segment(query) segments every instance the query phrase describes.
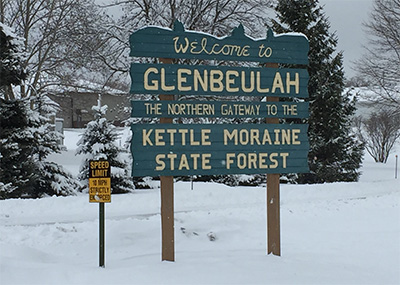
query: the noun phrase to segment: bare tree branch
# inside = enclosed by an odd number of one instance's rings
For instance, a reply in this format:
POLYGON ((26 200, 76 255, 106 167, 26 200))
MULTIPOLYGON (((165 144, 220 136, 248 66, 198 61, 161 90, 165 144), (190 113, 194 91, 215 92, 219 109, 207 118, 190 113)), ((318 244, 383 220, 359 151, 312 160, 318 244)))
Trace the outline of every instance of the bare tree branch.
POLYGON ((359 74, 369 83, 371 90, 375 92, 376 96, 370 99, 378 103, 400 109, 400 0, 375 0, 372 12, 371 13, 369 22, 364 24, 370 37, 369 44, 365 49, 366 53, 364 57, 357 62, 357 69, 359 74))

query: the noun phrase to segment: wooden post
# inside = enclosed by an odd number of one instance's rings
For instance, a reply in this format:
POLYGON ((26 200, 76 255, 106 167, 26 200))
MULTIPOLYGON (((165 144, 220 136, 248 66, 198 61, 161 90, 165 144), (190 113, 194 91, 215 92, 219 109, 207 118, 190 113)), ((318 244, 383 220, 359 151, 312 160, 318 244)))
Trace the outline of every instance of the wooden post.
MULTIPOLYGON (((174 189, 173 176, 160 176, 161 192, 161 220, 162 242, 162 261, 175 261, 174 233, 174 189)), ((174 100, 174 95, 159 95, 160 100, 174 100)), ((168 123, 172 123, 173 119, 171 118, 161 118, 160 121, 161 124, 168 123)), ((160 58, 161 63, 171 64, 173 61, 172 59, 160 58)))
POLYGON ((280 244, 280 194, 280 186, 279 182, 280 178, 280 174, 267 174, 267 227, 268 249, 268 254, 273 254, 279 256, 281 255, 280 244))
POLYGON ((174 233, 174 191, 173 176, 161 176, 161 200, 162 238, 162 261, 175 261, 174 233))
MULTIPOLYGON (((281 255, 280 238, 280 174, 267 174, 267 199, 266 203, 267 211, 267 253, 279 256, 281 255)), ((279 124, 279 118, 267 118, 267 124, 279 124)), ((267 102, 279 102, 279 97, 267 97, 267 102)), ((265 67, 275 68, 279 67, 277 63, 267 63, 265 67)))

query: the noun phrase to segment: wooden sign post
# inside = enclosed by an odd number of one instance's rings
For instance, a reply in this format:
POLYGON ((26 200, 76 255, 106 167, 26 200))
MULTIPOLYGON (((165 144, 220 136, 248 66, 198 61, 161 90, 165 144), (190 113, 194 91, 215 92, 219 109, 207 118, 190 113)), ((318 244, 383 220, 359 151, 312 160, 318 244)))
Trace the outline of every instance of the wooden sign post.
POLYGON ((132 101, 132 117, 147 117, 160 118, 160 124, 142 124, 132 125, 132 176, 161 176, 162 260, 174 261, 174 217, 173 176, 200 175, 247 174, 267 173, 267 210, 268 254, 280 255, 280 214, 279 181, 281 173, 302 173, 309 171, 307 158, 309 147, 306 124, 279 124, 279 118, 308 118, 308 102, 279 102, 279 98, 308 98, 308 74, 306 69, 280 68, 277 64, 308 64, 309 42, 303 34, 285 34, 277 36, 269 29, 265 39, 255 39, 245 36, 242 24, 234 29, 231 36, 220 38, 207 34, 190 31, 186 31, 180 22, 176 21, 172 30, 158 27, 146 27, 138 30, 130 35, 131 56, 160 58, 160 64, 131 63, 130 73, 132 82, 130 92, 136 94, 159 94, 160 101, 132 101), (182 117, 267 118, 267 124, 173 124, 173 119, 182 117), (267 103, 255 100, 251 102, 205 101, 174 101, 174 95, 250 96, 267 97, 267 103), (256 62, 265 65, 269 68, 202 65, 190 65, 172 64, 172 59, 189 59, 256 62))
MULTIPOLYGON (((173 176, 160 176, 161 198, 161 216, 162 238, 162 261, 175 261, 175 252, 174 217, 174 187, 173 176)), ((172 123, 173 118, 167 118, 163 117, 159 119, 161 124, 168 124, 172 123)), ((160 101, 173 100, 173 95, 160 95, 160 101)), ((161 58, 159 62, 166 64, 170 64, 173 62, 172 59, 161 58)))
MULTIPOLYGON (((279 256, 281 255, 280 238, 280 175, 275 173, 273 174, 267 174, 267 198, 266 202, 267 216, 267 254, 273 254, 279 256)), ((267 118, 266 120, 267 124, 279 124, 279 118, 267 118)), ((279 102, 279 97, 267 97, 267 102, 279 102)), ((276 63, 267 63, 266 66, 268 68, 277 68, 280 66, 276 63)))
MULTIPOLYGON (((275 173, 273 174, 267 174, 267 199, 266 203, 267 213, 267 239, 268 243, 267 248, 267 254, 273 254, 279 256, 281 255, 280 242, 280 175, 275 173)), ((279 124, 279 119, 275 118, 267 118, 267 123, 274 124, 279 124)), ((269 102, 275 102, 279 101, 279 98, 275 97, 268 97, 267 100, 269 102)))

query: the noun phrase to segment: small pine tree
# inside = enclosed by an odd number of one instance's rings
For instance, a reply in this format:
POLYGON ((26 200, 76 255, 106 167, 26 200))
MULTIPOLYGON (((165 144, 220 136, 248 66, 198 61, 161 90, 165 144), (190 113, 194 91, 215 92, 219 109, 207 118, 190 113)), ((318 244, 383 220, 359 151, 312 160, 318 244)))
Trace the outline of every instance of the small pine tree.
POLYGON ((308 37, 310 44, 308 72, 309 76, 309 87, 308 85, 310 107, 309 128, 309 138, 310 142, 309 163, 311 173, 299 175, 299 183, 318 183, 340 181, 357 181, 360 174, 358 170, 361 164, 363 152, 363 146, 351 132, 351 118, 355 111, 355 102, 350 100, 349 95, 344 93, 344 76, 342 64, 342 52, 334 55, 337 43, 337 37, 329 32, 330 25, 323 12, 317 0, 279 0, 275 8, 277 15, 277 20, 272 20, 272 29, 278 33, 295 32, 303 33, 308 37))
POLYGON ((95 114, 95 120, 88 123, 85 130, 77 144, 78 146, 76 154, 84 154, 85 156, 80 168, 80 172, 77 178, 82 181, 84 191, 88 191, 89 167, 89 160, 95 160, 104 159, 109 161, 111 166, 111 190, 113 194, 127 193, 132 191, 134 187, 133 183, 128 174, 128 164, 120 155, 125 151, 115 143, 119 137, 119 135, 116 130, 115 126, 109 123, 104 116, 105 116, 107 110, 107 106, 101 106, 99 98, 99 105, 91 107, 95 114))

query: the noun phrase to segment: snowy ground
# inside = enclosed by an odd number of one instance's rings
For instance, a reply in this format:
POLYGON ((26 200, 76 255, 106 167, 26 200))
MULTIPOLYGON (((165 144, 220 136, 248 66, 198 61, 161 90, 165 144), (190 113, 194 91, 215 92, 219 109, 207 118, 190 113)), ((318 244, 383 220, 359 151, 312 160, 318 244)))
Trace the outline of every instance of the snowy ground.
MULTIPOLYGON (((176 262, 160 262, 160 200, 159 189, 137 191, 128 195, 113 195, 111 204, 106 204, 106 268, 98 268, 98 204, 89 204, 87 195, 72 197, 51 197, 38 200, 12 200, 0 201, 0 284, 240 284, 400 284, 400 178, 394 180, 394 154, 386 165, 377 164, 366 154, 361 180, 357 183, 339 183, 316 185, 281 185, 281 235, 282 257, 266 255, 266 230, 265 187, 232 187, 210 183, 195 183, 192 191, 189 183, 175 183, 175 210, 176 262), (212 231, 216 236, 216 241, 210 241, 207 235, 212 231)), ((79 132, 70 130, 66 134, 67 151, 54 158, 76 175, 80 160, 73 155, 79 132)))

